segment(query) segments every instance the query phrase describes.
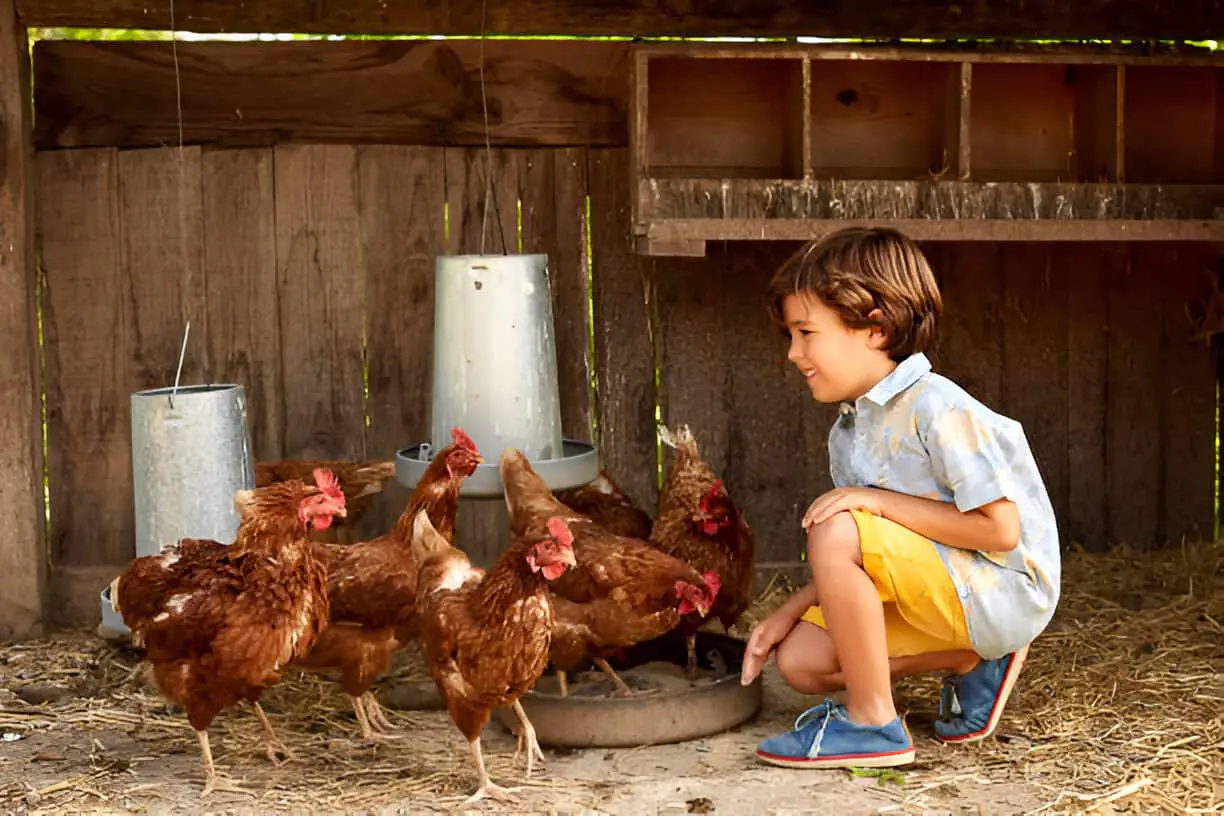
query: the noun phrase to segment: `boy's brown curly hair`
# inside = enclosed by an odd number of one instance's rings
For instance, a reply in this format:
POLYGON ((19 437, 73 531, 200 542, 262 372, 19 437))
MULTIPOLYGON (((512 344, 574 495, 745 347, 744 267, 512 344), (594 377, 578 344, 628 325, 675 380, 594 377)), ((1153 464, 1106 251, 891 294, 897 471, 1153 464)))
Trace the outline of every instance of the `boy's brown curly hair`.
POLYGON ((884 348, 892 360, 899 361, 915 353, 927 351, 934 346, 938 321, 942 313, 942 299, 932 271, 923 253, 914 241, 895 229, 853 227, 840 230, 806 244, 786 260, 772 278, 768 288, 769 310, 774 321, 784 326, 782 307, 785 296, 807 294, 816 296, 837 313, 849 328, 856 329, 880 326, 887 339, 884 348), (876 308, 882 315, 874 321, 867 316, 876 308))

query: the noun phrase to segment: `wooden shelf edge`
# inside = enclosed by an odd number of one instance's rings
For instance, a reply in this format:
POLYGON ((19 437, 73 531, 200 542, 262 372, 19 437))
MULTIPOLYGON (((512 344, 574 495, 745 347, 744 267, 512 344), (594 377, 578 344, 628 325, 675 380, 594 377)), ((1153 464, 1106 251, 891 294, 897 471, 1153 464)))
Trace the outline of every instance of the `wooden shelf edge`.
POLYGON ((996 219, 965 220, 887 219, 855 220, 823 219, 661 219, 647 222, 635 243, 638 254, 659 257, 703 257, 706 243, 712 241, 808 241, 847 227, 885 226, 900 230, 915 240, 927 242, 974 241, 1010 242, 1123 242, 1156 241, 1224 243, 1224 220, 1018 220, 996 219))

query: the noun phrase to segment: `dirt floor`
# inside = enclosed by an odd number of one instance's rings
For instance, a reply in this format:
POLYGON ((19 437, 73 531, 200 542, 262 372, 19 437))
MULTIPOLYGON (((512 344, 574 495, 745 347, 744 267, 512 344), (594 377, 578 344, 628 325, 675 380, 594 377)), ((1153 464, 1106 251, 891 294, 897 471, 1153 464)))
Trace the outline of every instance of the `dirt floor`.
MULTIPOLYGON (((755 719, 716 736, 678 744, 620 749, 545 749, 547 765, 523 784, 521 762, 511 765, 515 739, 497 722, 490 723, 483 739, 491 775, 502 785, 524 784, 513 807, 482 802, 469 812, 656 814, 943 813, 1222 813, 1224 808, 1224 590, 1221 549, 1203 546, 1142 560, 1121 555, 1069 558, 1059 616, 1038 642, 996 738, 974 746, 942 746, 930 736, 937 705, 935 678, 899 684, 898 699, 917 742, 917 764, 876 778, 843 771, 806 772, 771 768, 757 763, 751 753, 760 738, 785 728, 812 700, 782 687, 771 665, 766 674, 763 709, 755 719)), ((255 716, 245 708, 221 714, 211 730, 218 769, 247 793, 218 792, 202 802, 198 742, 184 718, 130 673, 140 654, 80 634, 0 648, 0 811, 11 813, 464 813, 463 801, 475 786, 466 746, 444 711, 388 711, 405 738, 371 747, 359 738, 351 711, 333 683, 315 677, 292 677, 265 695, 264 708, 298 759, 277 767, 264 756, 255 716)), ((409 691, 422 688, 419 662, 410 651, 378 689, 386 705, 419 706, 409 691)))

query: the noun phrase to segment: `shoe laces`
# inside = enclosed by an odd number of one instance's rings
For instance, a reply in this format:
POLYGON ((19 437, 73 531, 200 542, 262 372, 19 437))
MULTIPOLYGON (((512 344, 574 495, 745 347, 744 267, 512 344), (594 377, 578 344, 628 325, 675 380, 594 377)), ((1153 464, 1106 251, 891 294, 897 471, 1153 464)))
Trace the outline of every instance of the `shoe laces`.
POLYGON ((820 717, 821 721, 811 747, 807 752, 809 757, 818 756, 824 735, 831 719, 835 716, 842 716, 841 712, 842 706, 831 700, 826 700, 824 703, 811 707, 800 714, 795 721, 794 728, 797 732, 820 717))

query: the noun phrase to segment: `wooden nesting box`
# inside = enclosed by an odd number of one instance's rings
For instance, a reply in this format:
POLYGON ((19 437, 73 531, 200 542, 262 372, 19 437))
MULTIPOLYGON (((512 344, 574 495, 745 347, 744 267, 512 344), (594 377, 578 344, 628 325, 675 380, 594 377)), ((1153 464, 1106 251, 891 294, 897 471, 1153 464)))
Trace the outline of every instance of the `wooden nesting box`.
POLYGON ((848 224, 890 222, 919 240, 1008 241, 1224 240, 1224 59, 1213 56, 1140 56, 1090 52, 969 53, 815 45, 647 45, 635 49, 630 127, 634 232, 639 253, 702 257, 707 240, 803 240, 848 224))

